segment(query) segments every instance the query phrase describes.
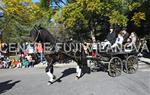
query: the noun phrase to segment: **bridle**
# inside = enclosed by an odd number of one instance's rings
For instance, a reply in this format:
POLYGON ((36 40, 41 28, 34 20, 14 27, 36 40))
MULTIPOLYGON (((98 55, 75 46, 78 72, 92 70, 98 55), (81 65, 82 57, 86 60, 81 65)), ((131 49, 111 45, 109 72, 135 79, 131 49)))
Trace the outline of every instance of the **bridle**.
POLYGON ((36 31, 38 31, 38 33, 36 37, 33 41, 34 44, 36 42, 38 38, 41 33, 35 26, 34 29, 36 31))

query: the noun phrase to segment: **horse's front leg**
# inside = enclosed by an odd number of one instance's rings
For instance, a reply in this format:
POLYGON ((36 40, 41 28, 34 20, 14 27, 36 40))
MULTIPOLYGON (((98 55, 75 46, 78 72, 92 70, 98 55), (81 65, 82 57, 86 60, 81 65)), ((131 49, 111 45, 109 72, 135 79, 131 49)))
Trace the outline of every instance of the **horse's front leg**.
POLYGON ((53 71, 53 65, 49 65, 51 66, 47 66, 45 69, 46 74, 49 76, 49 82, 51 82, 52 84, 54 76, 53 73, 54 69, 53 71))
POLYGON ((45 69, 46 74, 49 76, 49 81, 48 81, 51 85, 54 81, 55 77, 53 74, 54 70, 53 64, 54 66, 55 61, 54 60, 50 60, 48 57, 47 61, 48 61, 47 67, 45 69))

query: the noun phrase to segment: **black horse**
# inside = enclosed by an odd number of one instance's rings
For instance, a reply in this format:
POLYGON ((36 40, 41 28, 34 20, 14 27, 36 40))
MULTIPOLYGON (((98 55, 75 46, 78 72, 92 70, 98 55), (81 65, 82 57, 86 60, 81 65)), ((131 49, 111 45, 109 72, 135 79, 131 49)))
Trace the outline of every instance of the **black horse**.
MULTIPOLYGON (((47 68, 46 66, 45 71, 49 77, 50 78, 49 83, 53 83, 54 77, 53 72, 54 70, 53 65, 57 62, 61 60, 64 60, 64 57, 61 56, 65 56, 65 58, 68 58, 76 62, 77 64, 77 69, 76 67, 77 76, 75 76, 79 79, 82 75, 81 70, 82 72, 83 67, 86 67, 86 63, 87 61, 85 57, 85 53, 81 44, 78 44, 79 48, 81 45, 81 49, 77 50, 74 53, 73 51, 67 52, 64 51, 64 47, 69 47, 69 43, 70 43, 72 42, 67 43, 59 41, 47 30, 44 28, 39 26, 35 26, 31 31, 30 33, 30 37, 33 42, 36 42, 41 41, 43 44, 49 42, 52 47, 52 49, 51 49, 53 52, 46 53, 45 51, 44 56, 45 56, 47 63, 48 61, 47 68), (65 46, 63 45, 60 50, 59 48, 58 50, 57 44, 60 43, 65 44, 65 46)), ((70 49, 75 49, 73 48, 72 48, 70 49)))

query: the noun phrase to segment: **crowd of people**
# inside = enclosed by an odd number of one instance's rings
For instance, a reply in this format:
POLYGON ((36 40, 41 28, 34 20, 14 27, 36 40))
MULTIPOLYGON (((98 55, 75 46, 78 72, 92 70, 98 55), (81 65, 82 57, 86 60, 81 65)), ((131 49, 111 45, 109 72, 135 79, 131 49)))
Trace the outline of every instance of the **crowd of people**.
MULTIPOLYGON (((23 68, 34 67, 35 61, 38 60, 39 60, 38 62, 42 64, 46 63, 44 62, 45 60, 43 54, 43 49, 42 44, 41 42, 37 42, 39 43, 34 43, 36 44, 32 45, 29 43, 21 44, 25 46, 25 48, 18 53, 16 57, 15 55, 15 58, 10 58, 10 56, 5 55, 7 52, 8 48, 6 48, 2 50, 1 49, 0 56, 0 68, 23 68), (36 57, 37 57, 37 59, 33 58, 36 57), (36 55, 38 56, 35 56, 36 55)), ((4 45, 7 46, 5 45, 7 44, 2 44, 2 48, 4 48, 4 45)))
POLYGON ((125 45, 126 43, 127 47, 137 44, 136 43, 138 38, 137 37, 136 33, 134 32, 132 32, 129 36, 129 34, 125 29, 121 30, 117 35, 116 32, 113 31, 113 29, 110 29, 110 32, 107 36, 104 44, 105 44, 103 48, 104 48, 108 45, 111 45, 111 48, 114 48, 120 45, 121 47, 121 45, 125 45))

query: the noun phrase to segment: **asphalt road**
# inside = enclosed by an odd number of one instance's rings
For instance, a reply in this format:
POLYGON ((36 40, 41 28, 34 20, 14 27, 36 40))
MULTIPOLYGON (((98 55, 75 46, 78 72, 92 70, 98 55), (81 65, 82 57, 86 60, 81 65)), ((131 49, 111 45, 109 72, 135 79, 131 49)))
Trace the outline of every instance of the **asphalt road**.
POLYGON ((127 74, 123 73, 121 76, 117 77, 114 78, 109 76, 106 72, 96 72, 89 74, 85 74, 81 79, 77 80, 75 78, 75 66, 73 65, 62 66, 58 68, 55 68, 55 74, 60 80, 55 82, 54 84, 48 86, 47 84, 48 76, 44 73, 44 69, 43 67, 39 68, 16 69, 10 69, 0 70, 0 94, 3 95, 150 95, 150 66, 145 64, 146 63, 141 63, 141 66, 138 71, 134 74, 127 74))

